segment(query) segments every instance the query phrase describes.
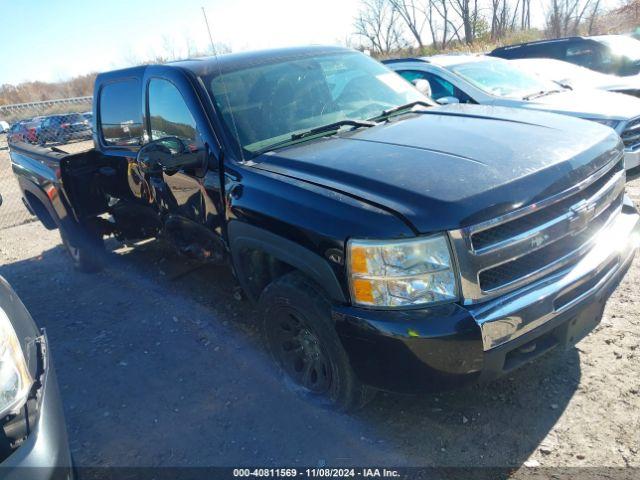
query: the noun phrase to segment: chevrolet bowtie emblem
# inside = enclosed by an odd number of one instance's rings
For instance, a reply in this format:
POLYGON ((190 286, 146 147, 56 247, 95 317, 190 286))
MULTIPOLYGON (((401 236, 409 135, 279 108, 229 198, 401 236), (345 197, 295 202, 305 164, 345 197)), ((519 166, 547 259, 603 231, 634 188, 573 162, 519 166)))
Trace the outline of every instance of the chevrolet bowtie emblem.
POLYGON ((595 216, 596 210, 596 203, 588 203, 584 201, 570 208, 569 227, 571 233, 578 233, 585 229, 587 226, 595 216))

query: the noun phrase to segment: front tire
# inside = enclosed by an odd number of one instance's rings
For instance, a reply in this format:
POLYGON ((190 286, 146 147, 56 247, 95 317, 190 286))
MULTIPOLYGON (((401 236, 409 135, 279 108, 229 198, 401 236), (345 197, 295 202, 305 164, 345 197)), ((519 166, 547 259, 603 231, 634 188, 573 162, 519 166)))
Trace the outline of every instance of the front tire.
POLYGON ((319 287, 298 272, 291 272, 277 279, 266 288, 260 297, 260 307, 264 314, 263 327, 266 340, 271 353, 278 366, 297 384, 307 393, 342 411, 351 411, 362 407, 373 395, 373 390, 361 384, 352 369, 347 355, 336 332, 330 313, 330 305, 322 293, 319 287))
POLYGON ((79 271, 86 273, 95 273, 101 271, 104 267, 104 243, 101 237, 88 233, 81 239, 71 241, 67 232, 60 228, 61 237, 63 244, 73 263, 74 268, 79 271))

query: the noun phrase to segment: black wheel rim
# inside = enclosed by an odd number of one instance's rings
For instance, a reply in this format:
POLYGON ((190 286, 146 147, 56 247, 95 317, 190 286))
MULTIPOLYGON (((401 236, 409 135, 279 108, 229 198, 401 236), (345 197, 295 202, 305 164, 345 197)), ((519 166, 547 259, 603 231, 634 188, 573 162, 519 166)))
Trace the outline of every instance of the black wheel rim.
POLYGON ((283 368, 294 381, 313 393, 320 394, 327 392, 331 388, 332 371, 329 359, 325 352, 317 335, 310 327, 301 314, 293 310, 287 309, 281 309, 275 317, 269 323, 268 332, 272 350, 283 368))

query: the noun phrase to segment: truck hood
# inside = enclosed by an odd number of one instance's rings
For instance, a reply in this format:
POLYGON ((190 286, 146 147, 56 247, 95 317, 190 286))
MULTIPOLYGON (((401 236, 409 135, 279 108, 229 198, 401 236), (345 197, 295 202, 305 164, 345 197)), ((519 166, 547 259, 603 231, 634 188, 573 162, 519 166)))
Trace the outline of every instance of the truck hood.
POLYGON ((619 93, 586 89, 575 89, 547 95, 530 101, 518 100, 510 102, 498 103, 507 106, 516 106, 522 108, 552 112, 587 118, 627 120, 640 116, 640 99, 619 93))
POLYGON ((316 184, 348 194, 395 213, 403 218, 419 234, 462 227, 498 216, 523 205, 535 202, 575 184, 622 153, 621 141, 614 131, 595 123, 564 116, 497 107, 458 105, 438 107, 401 117, 388 123, 267 153, 255 159, 254 167, 316 184))

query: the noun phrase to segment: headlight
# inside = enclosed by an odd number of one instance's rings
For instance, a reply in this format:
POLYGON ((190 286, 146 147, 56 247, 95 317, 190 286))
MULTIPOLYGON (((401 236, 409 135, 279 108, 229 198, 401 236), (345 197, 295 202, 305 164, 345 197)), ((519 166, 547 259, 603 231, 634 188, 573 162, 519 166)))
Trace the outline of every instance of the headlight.
POLYGON ((423 238, 394 241, 349 240, 348 245, 348 271, 352 300, 354 304, 384 308, 395 307, 409 307, 457 300, 457 289, 448 240, 443 234, 423 238))
POLYGON ((0 417, 18 410, 26 399, 33 383, 19 341, 8 317, 4 310, 0 307, 0 417))
POLYGON ((596 122, 609 127, 615 130, 620 124, 620 120, 603 119, 585 118, 583 119, 595 122, 596 122))

